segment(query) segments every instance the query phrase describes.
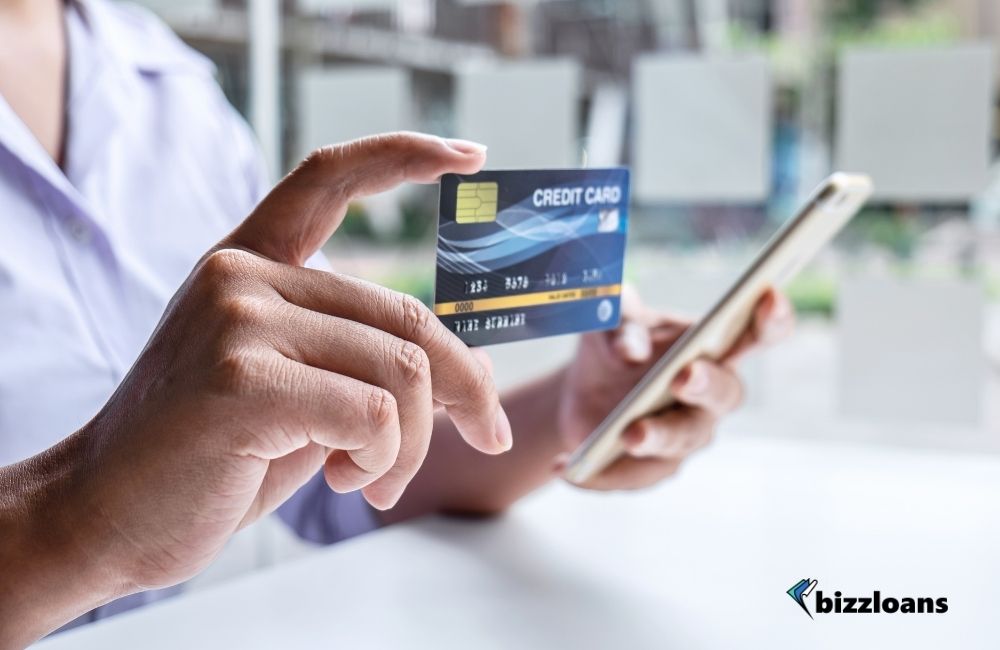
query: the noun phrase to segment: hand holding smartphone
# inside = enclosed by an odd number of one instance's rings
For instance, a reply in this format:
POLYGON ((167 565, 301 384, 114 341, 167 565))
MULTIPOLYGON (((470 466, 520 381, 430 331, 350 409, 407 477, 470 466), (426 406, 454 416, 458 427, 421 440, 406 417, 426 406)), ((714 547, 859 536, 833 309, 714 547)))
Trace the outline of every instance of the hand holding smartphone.
POLYGON ((572 455, 565 471, 565 479, 575 483, 585 483, 606 468, 620 456, 624 448, 620 437, 630 423, 646 415, 668 408, 674 401, 668 390, 675 377, 692 362, 700 358, 718 359, 728 351, 748 325, 755 305, 769 288, 782 286, 797 274, 854 216, 871 195, 872 183, 868 176, 838 172, 826 179, 814 192, 803 208, 774 235, 736 281, 703 317, 674 344, 572 455))

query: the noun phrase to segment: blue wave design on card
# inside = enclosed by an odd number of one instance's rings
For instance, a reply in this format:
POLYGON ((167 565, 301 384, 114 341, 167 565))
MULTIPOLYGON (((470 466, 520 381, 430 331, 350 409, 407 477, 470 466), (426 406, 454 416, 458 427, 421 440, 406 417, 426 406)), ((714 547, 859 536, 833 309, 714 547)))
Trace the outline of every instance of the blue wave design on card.
POLYGON ((487 171, 468 176, 448 175, 442 178, 438 237, 435 309, 444 323, 469 345, 483 345, 553 335, 615 327, 619 320, 619 296, 628 223, 629 171, 623 168, 581 170, 487 171))

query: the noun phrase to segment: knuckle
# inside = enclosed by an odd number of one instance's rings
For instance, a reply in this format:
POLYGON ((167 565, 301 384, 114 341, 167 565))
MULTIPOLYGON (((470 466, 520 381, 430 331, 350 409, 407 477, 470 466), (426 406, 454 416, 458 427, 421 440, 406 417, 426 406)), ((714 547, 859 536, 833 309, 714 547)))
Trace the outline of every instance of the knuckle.
POLYGON ((323 168, 335 163, 341 158, 343 145, 327 145, 312 150, 303 160, 299 166, 301 170, 312 170, 318 168, 323 168))
POLYGON ((226 284, 237 278, 245 277, 252 269, 257 259, 255 255, 243 250, 232 248, 222 248, 209 253, 203 260, 200 266, 198 275, 200 279, 215 284, 226 284))
POLYGON ((493 380, 490 374, 480 364, 475 364, 472 374, 469 380, 468 390, 472 395, 485 396, 493 396, 496 392, 493 380))
POLYGON ((646 417, 635 421, 630 425, 635 429, 636 434, 642 439, 648 441, 654 441, 658 440, 659 431, 650 417, 646 417))
POLYGON ((401 341, 398 345, 394 357, 394 364, 406 383, 413 384, 429 381, 430 362, 424 350, 419 346, 409 341, 401 341))
POLYGON ((391 428, 397 419, 397 406, 395 398, 390 392, 378 387, 370 387, 365 403, 367 418, 373 429, 379 433, 391 428))
POLYGON ((330 165, 338 165, 346 159, 353 159, 356 154, 360 154, 382 158, 391 157, 403 152, 401 133, 382 133, 332 145, 328 145, 314 150, 303 161, 302 166, 307 168, 326 167, 330 165))
POLYGON ((411 341, 421 343, 429 341, 432 336, 433 324, 431 311, 419 299, 407 294, 401 294, 401 303, 402 317, 405 337, 411 341))
POLYGON ((390 155, 402 152, 405 146, 405 142, 407 138, 407 134, 403 132, 389 132, 370 136, 362 141, 366 147, 378 154, 390 155))
POLYGON ((350 452, 350 456, 356 466, 368 475, 380 477, 392 468, 395 461, 398 448, 394 440, 390 440, 388 445, 384 443, 387 441, 370 442, 364 447, 350 452))
POLYGON ((194 273, 191 288, 192 295, 209 310, 222 314, 225 321, 230 322, 235 318, 245 316, 249 307, 248 296, 253 291, 252 287, 254 270, 258 260, 256 256, 246 251, 235 249, 221 249, 212 252, 204 258, 194 273))
POLYGON ((349 173, 349 166, 345 164, 345 159, 349 157, 354 143, 344 143, 323 146, 312 150, 283 182, 290 182, 298 186, 325 193, 335 198, 342 194, 345 190, 345 183, 344 174, 349 173))
POLYGON ((224 333, 231 333, 236 332, 248 326, 254 325, 263 320, 263 307, 257 299, 242 293, 227 293, 217 298, 215 302, 215 308, 220 317, 224 333))
POLYGON ((217 392, 228 394, 244 395, 255 392, 258 388, 262 378, 267 376, 263 361, 248 350, 238 350, 229 352, 220 357, 215 364, 212 376, 212 384, 217 392))

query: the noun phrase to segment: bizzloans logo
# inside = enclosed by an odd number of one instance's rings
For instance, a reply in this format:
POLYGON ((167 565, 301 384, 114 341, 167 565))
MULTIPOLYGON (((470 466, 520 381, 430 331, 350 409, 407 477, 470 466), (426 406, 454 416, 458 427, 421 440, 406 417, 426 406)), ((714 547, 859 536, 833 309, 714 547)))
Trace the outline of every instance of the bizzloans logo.
POLYGON ((813 592, 817 585, 817 581, 806 578, 799 581, 786 592, 802 609, 812 619, 814 614, 893 614, 897 613, 908 614, 942 614, 948 611, 948 597, 883 597, 880 591, 876 590, 871 596, 857 597, 846 597, 839 591, 835 591, 832 597, 824 596, 823 590, 816 590, 812 611, 808 605, 807 599, 813 592))

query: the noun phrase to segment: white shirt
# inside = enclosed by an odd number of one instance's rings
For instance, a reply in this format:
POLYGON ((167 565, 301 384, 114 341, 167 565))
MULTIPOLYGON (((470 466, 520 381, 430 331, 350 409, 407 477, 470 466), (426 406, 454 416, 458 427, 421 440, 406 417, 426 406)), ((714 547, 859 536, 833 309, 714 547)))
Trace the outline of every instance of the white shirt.
MULTIPOLYGON (((219 90, 211 63, 189 49, 147 11, 102 0, 81 0, 67 4, 66 17, 69 52, 68 128, 64 169, 60 169, 0 95, 0 428, 0 466, 12 463, 45 450, 82 426, 101 409, 141 351, 168 302, 201 255, 247 215, 269 186, 252 133, 219 90)), ((375 520, 359 494, 335 496, 318 475, 279 512, 303 537, 330 543, 375 527, 375 520)), ((104 608, 90 619, 154 598, 149 594, 104 608)))

